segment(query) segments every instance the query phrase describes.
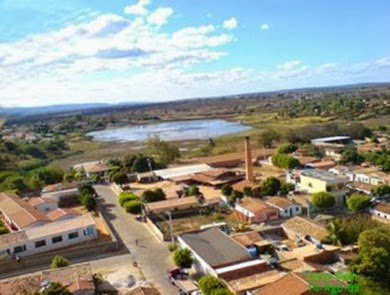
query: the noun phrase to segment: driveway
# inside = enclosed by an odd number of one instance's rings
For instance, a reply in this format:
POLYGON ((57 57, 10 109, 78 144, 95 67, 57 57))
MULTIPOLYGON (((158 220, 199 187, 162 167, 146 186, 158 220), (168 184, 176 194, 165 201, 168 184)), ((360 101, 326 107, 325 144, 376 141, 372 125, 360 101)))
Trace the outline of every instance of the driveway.
POLYGON ((173 263, 171 257, 171 253, 167 250, 168 244, 161 241, 143 224, 135 220, 134 216, 126 212, 119 204, 117 200, 117 196, 110 186, 102 185, 93 186, 100 197, 100 203, 103 214, 109 224, 111 224, 118 237, 118 241, 122 242, 125 247, 131 252, 123 258, 128 260, 129 269, 133 267, 133 262, 136 261, 140 269, 145 275, 147 280, 151 281, 160 291, 163 295, 179 294, 178 289, 169 283, 166 277, 166 270, 173 267, 173 263), (138 239, 138 245, 135 244, 138 239))

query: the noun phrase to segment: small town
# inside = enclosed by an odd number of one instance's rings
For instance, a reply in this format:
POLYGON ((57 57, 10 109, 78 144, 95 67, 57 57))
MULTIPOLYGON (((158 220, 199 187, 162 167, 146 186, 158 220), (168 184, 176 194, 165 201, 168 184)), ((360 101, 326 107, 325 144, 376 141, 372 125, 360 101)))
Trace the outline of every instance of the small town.
POLYGON ((99 161, 76 164, 72 169, 77 176, 74 180, 47 185, 38 196, 23 197, 11 192, 0 192, 1 233, 0 238, 0 291, 2 295, 31 294, 55 283, 63 285, 73 294, 212 294, 207 288, 224 290, 221 294, 281 294, 286 285, 297 294, 306 294, 310 291, 349 294, 359 294, 359 284, 356 275, 349 270, 350 263, 360 255, 359 247, 369 247, 386 232, 390 216, 390 175, 379 166, 366 162, 356 165, 344 165, 339 163, 351 162, 350 149, 373 152, 390 146, 390 136, 377 134, 377 143, 354 141, 347 135, 313 139, 310 145, 323 157, 309 156, 308 146, 302 147, 289 143, 267 150, 252 149, 249 136, 242 138, 243 153, 205 157, 184 165, 174 165, 164 169, 153 169, 150 158, 142 157, 137 165, 144 165, 146 171, 140 173, 118 174, 114 161, 99 161), (280 158, 285 158, 288 166, 281 164, 280 158), (366 233, 365 242, 359 238, 366 233))

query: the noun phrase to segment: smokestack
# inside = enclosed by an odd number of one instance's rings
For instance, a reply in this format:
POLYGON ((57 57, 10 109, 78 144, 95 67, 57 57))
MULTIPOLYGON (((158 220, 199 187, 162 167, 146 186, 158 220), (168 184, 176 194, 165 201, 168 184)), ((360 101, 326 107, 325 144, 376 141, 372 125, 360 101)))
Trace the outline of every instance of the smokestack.
POLYGON ((247 137, 245 137, 245 156, 246 180, 249 181, 253 181, 254 178, 253 173, 253 168, 251 150, 250 143, 250 139, 247 135, 247 137))

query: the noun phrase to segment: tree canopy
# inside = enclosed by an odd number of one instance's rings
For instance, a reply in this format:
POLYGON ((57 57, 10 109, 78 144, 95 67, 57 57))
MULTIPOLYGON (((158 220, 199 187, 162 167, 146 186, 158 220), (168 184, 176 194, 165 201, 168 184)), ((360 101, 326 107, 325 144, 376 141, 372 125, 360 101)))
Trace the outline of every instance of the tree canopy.
POLYGON ((179 158, 180 158, 180 152, 177 146, 174 145, 160 139, 159 135, 155 135, 148 138, 145 143, 147 148, 150 152, 157 160, 160 164, 165 165, 167 165, 173 162, 179 158))
POLYGON ((211 275, 207 275, 202 277, 199 281, 199 287, 203 294, 208 295, 212 295, 216 294, 221 295, 233 295, 233 293, 229 291, 225 285, 223 284, 221 280, 211 275))
POLYGON ((261 194, 267 196, 271 196, 276 195, 280 188, 281 184, 280 180, 272 176, 265 179, 260 188, 261 194))
POLYGON ((191 253, 191 251, 187 248, 182 248, 174 251, 173 256, 173 260, 176 266, 180 267, 181 268, 189 268, 192 266, 193 260, 191 253))
POLYGON ((145 200, 145 201, 149 203, 158 201, 162 201, 166 199, 166 196, 164 192, 161 188, 158 188, 154 190, 145 190, 142 194, 141 198, 145 200))
POLYGON ((70 261, 63 257, 58 255, 56 255, 53 259, 51 263, 51 268, 58 268, 65 267, 70 265, 70 261))
POLYGON ((321 209, 324 209, 333 207, 335 204, 335 198, 331 193, 327 192, 320 192, 313 194, 310 199, 310 202, 317 207, 321 209))
POLYGON ((276 153, 272 156, 271 161, 272 159, 272 164, 276 166, 277 167, 285 169, 292 169, 300 166, 301 165, 298 159, 295 158, 286 154, 278 153, 276 153))
POLYGON ((356 212, 368 207, 370 204, 370 200, 372 199, 368 196, 360 194, 352 194, 347 200, 347 205, 348 209, 352 211, 352 212, 356 212))

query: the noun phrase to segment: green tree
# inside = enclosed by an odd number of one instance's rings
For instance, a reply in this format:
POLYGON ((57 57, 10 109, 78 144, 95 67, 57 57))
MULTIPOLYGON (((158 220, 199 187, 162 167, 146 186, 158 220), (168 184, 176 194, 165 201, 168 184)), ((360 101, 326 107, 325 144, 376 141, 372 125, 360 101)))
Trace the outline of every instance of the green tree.
POLYGON ((288 192, 296 190, 295 189, 295 185, 291 183, 282 183, 280 187, 280 191, 283 195, 287 195, 288 193, 288 192))
POLYGON ((202 277, 199 281, 199 287, 203 294, 207 295, 211 295, 218 294, 218 295, 225 294, 232 294, 226 287, 222 282, 221 280, 211 275, 207 275, 202 277))
POLYGON ((141 198, 147 202, 149 203, 158 201, 162 201, 166 199, 166 196, 162 189, 158 188, 160 189, 152 190, 145 190, 142 194, 141 198))
POLYGON ((57 282, 51 282, 49 286, 42 291, 35 294, 40 295, 70 295, 72 294, 66 287, 61 284, 57 282))
POLYGON ((153 158, 144 156, 145 155, 140 154, 136 156, 132 166, 131 169, 132 172, 145 172, 150 171, 150 168, 155 169, 156 169, 156 164, 153 158), (149 165, 150 163, 150 167, 149 165))
POLYGON ((129 202, 130 201, 138 200, 138 197, 132 192, 121 192, 119 196, 119 203, 121 207, 124 207, 125 203, 129 202))
POLYGON ((93 196, 94 195, 89 194, 85 194, 80 197, 80 202, 84 207, 87 211, 91 211, 95 210, 96 206, 97 205, 96 200, 93 196))
POLYGON ((261 146, 265 148, 270 148, 272 147, 274 142, 279 140, 280 138, 280 134, 273 130, 269 129, 267 130, 266 130, 260 134, 258 141, 261 146))
POLYGON ((191 186, 185 188, 184 191, 184 195, 187 196, 196 196, 200 194, 199 188, 195 185, 191 185, 191 186))
POLYGON ((159 135, 155 135, 148 138, 145 143, 147 148, 150 152, 157 160, 160 163, 165 166, 173 162, 179 158, 180 158, 180 152, 177 146, 174 145, 160 139, 159 135))
POLYGON ((262 195, 271 196, 276 195, 280 188, 281 184, 280 180, 276 178, 271 176, 271 177, 266 178, 262 184, 260 190, 262 195))
POLYGON ((310 199, 310 202, 317 207, 323 209, 330 208, 334 206, 335 204, 335 198, 331 193, 327 192, 320 192, 313 194, 310 199))
POLYGON ((343 244, 343 237, 345 233, 344 231, 343 224, 338 219, 334 219, 328 224, 327 229, 329 234, 329 238, 330 242, 334 245, 342 246, 343 244))
POLYGON ((64 177, 64 172, 60 169, 56 167, 52 167, 48 166, 48 167, 41 168, 36 171, 34 177, 36 177, 42 184, 46 185, 58 183, 62 181, 64 177))
POLYGON ((286 143, 286 144, 280 146, 277 150, 278 153, 283 154, 289 154, 295 152, 298 148, 299 147, 295 144, 290 143, 286 143))
POLYGON ((63 257, 58 255, 56 255, 53 259, 51 263, 51 268, 58 268, 65 267, 70 265, 70 261, 63 257))
POLYGON ((137 200, 131 200, 133 201, 129 201, 124 204, 124 209, 125 207, 126 212, 133 214, 138 214, 142 212, 142 207, 143 205, 141 201, 137 200))
POLYGON ((348 209, 352 211, 352 212, 356 212, 366 208, 370 205, 370 202, 371 198, 365 195, 359 194, 352 194, 347 200, 347 205, 348 209))
POLYGON ((383 197, 389 195, 390 195, 390 186, 382 184, 382 185, 375 186, 372 191, 372 193, 376 196, 383 197))
POLYGON ((23 150, 25 154, 27 154, 35 158, 43 159, 47 158, 47 156, 43 150, 37 146, 32 144, 27 144, 29 145, 24 146, 23 150))
POLYGON ((364 157, 360 155, 355 147, 351 145, 347 146, 346 146, 341 156, 340 163, 343 164, 351 163, 356 164, 360 164, 364 159, 364 157))
POLYGON ((247 186, 243 188, 243 194, 247 197, 253 197, 253 191, 251 187, 250 187, 247 186))
POLYGON ((25 182, 25 178, 21 176, 10 176, 3 182, 2 186, 9 190, 15 191, 16 193, 20 193, 25 192, 28 190, 28 186, 25 182))
POLYGON ((291 156, 284 154, 279 153, 275 153, 272 157, 271 159, 274 166, 285 169, 292 169, 297 167, 301 165, 300 164, 299 160, 291 156))
POLYGON ((115 172, 111 177, 111 181, 118 184, 125 184, 129 182, 129 180, 126 174, 127 173, 119 172, 115 172))
POLYGON ((173 261, 175 264, 177 266, 181 268, 191 268, 193 261, 192 254, 191 256, 191 251, 187 248, 181 248, 183 249, 178 249, 174 251, 173 256, 173 261))
POLYGON ((224 184, 221 189, 221 191, 223 195, 228 197, 229 196, 232 194, 233 190, 232 186, 228 185, 229 184, 224 184))

